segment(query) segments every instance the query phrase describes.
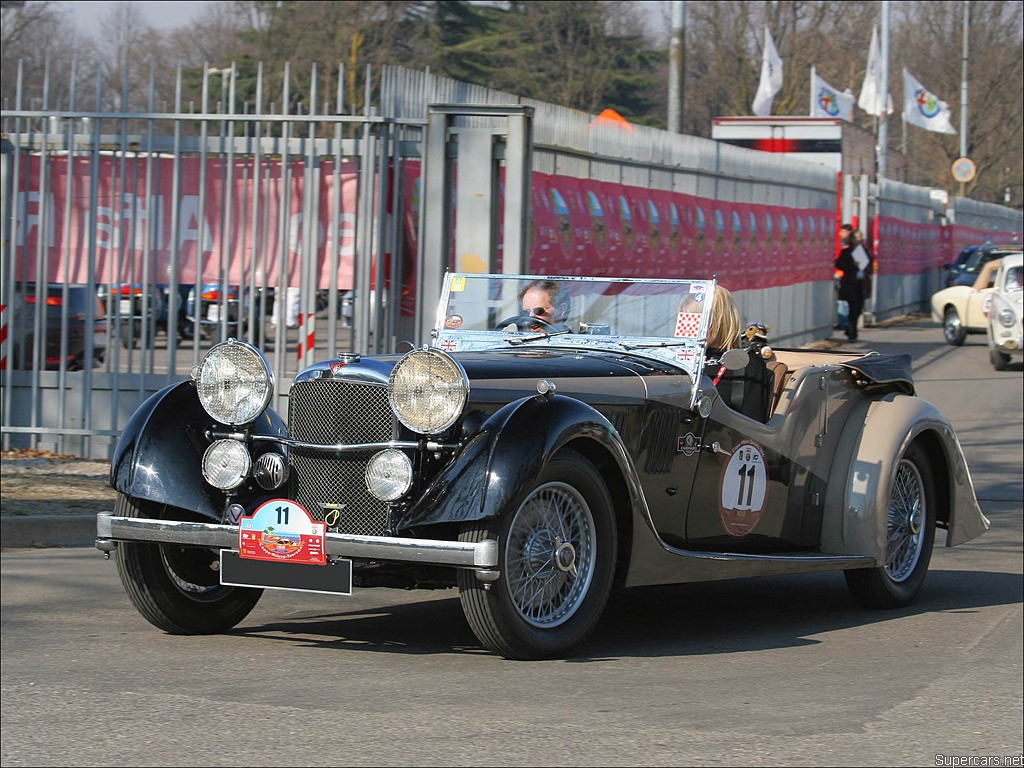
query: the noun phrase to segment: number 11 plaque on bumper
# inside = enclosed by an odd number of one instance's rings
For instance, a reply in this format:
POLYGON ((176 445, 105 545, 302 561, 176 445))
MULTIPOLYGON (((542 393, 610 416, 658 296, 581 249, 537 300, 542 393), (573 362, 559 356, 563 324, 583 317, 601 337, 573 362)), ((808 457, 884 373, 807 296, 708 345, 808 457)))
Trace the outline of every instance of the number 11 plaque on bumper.
POLYGON ((250 516, 243 516, 239 522, 239 554, 241 558, 270 561, 320 565, 326 564, 325 541, 326 525, 321 522, 315 522, 303 507, 287 499, 274 499, 263 504, 250 516))

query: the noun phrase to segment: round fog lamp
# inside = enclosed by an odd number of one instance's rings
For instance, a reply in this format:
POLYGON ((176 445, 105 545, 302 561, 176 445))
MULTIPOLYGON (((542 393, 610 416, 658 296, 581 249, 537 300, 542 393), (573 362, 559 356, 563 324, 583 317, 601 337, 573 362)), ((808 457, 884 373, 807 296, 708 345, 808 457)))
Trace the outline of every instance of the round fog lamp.
POLYGON ((221 439, 212 443, 204 453, 202 468, 203 478, 211 485, 222 490, 230 490, 239 486, 249 474, 251 460, 248 452, 243 444, 235 440, 227 439, 221 439))
POLYGON ((397 449, 387 449, 374 455, 370 460, 367 466, 365 476, 368 490, 375 497, 382 501, 394 501, 407 492, 411 485, 412 479, 412 464, 407 455, 397 449))

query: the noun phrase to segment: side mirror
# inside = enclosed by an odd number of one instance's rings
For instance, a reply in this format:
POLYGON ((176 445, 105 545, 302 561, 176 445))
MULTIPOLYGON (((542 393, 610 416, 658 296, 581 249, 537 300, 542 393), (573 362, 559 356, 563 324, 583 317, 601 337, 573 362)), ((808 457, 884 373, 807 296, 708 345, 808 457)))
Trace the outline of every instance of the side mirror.
POLYGON ((720 364, 730 371, 739 370, 745 368, 749 362, 749 351, 737 348, 726 351, 722 357, 720 364))

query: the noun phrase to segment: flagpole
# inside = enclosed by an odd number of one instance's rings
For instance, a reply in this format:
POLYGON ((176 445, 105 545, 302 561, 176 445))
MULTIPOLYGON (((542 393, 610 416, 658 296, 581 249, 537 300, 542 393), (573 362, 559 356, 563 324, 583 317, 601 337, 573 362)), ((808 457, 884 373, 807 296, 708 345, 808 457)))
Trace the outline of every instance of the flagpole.
POLYGON ((902 140, 901 151, 903 155, 903 160, 906 164, 907 150, 907 125, 906 120, 901 117, 902 133, 902 140))
POLYGON ((881 106, 879 120, 878 161, 878 175, 879 179, 887 177, 887 153, 888 133, 887 114, 889 87, 888 61, 889 57, 889 0, 882 0, 881 7, 880 79, 882 86, 880 97, 881 106))
POLYGON ((808 114, 813 117, 815 113, 814 105, 815 97, 814 89, 816 69, 814 64, 811 65, 810 84, 810 90, 809 109, 808 114))
POLYGON ((685 11, 684 0, 672 0, 672 31, 670 47, 669 85, 668 96, 668 131, 674 133, 683 133, 682 119, 684 100, 685 54, 685 11))
MULTIPOLYGON (((969 4, 968 0, 964 0, 963 6, 964 11, 962 70, 961 116, 960 139, 960 157, 967 157, 968 147, 968 57, 969 29, 970 19, 969 4)), ((965 196, 965 184, 961 181, 960 188, 960 197, 965 196)))

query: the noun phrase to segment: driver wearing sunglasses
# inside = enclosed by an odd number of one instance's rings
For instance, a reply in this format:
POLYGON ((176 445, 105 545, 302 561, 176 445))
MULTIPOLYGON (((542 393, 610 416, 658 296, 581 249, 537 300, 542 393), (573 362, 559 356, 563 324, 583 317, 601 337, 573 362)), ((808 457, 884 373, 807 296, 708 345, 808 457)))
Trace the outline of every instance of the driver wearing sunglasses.
POLYGON ((547 332, 568 330, 566 323, 570 303, 567 289, 554 280, 535 280, 522 289, 519 295, 522 315, 538 320, 529 330, 547 332))

